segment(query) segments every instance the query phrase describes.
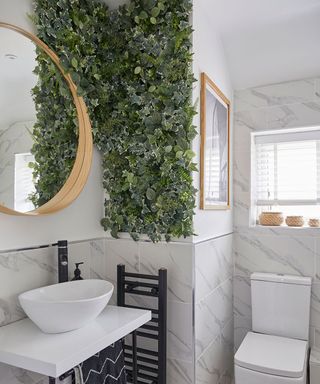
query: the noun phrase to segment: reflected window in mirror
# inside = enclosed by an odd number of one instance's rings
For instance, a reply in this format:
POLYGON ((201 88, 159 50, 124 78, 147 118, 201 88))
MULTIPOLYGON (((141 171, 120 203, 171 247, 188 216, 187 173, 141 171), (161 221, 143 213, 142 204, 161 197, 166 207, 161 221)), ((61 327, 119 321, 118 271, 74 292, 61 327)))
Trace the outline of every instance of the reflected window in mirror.
POLYGON ((30 153, 20 153, 15 155, 15 171, 14 194, 14 209, 21 212, 25 212, 32 211, 35 207, 29 196, 36 192, 33 178, 33 170, 32 165, 34 162, 34 156, 30 153))
POLYGON ((31 40, 25 36, 10 29, 0 28, 0 181, 0 204, 8 208, 21 212, 29 212, 45 204, 53 198, 61 189, 71 173, 77 153, 78 131, 77 111, 68 85, 59 69, 48 55, 31 40), (28 161, 24 162, 26 154, 32 154, 28 161))

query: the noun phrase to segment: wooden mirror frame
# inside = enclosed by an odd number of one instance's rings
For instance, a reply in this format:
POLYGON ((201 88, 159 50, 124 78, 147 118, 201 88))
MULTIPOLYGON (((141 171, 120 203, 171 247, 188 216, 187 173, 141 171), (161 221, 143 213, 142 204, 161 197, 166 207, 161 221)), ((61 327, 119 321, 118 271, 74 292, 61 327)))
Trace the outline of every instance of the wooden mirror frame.
POLYGON ((74 164, 71 172, 64 185, 54 197, 46 203, 32 211, 23 213, 0 205, 0 212, 12 215, 23 216, 36 216, 50 214, 63 209, 72 203, 78 197, 84 186, 88 178, 92 162, 93 144, 91 126, 86 106, 82 97, 77 96, 77 88, 69 74, 65 73, 60 63, 58 56, 43 42, 36 36, 14 25, 2 22, 0 22, 0 28, 6 28, 21 34, 31 40, 47 54, 61 72, 71 92, 77 113, 79 135, 77 152, 74 164))

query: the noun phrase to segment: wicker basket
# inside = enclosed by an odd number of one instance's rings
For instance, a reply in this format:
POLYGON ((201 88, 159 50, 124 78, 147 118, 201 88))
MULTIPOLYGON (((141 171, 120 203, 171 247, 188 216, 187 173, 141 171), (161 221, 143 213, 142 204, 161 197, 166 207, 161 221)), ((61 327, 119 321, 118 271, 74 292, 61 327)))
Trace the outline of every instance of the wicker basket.
POLYGON ((286 219, 286 224, 291 227, 302 227, 304 224, 304 220, 303 216, 287 216, 286 219))
POLYGON ((284 218, 282 212, 262 212, 259 217, 259 221, 260 225, 267 226, 279 226, 284 222, 284 218))
POLYGON ((310 220, 309 218, 308 225, 311 227, 319 227, 320 225, 320 220, 315 218, 311 218, 310 220))

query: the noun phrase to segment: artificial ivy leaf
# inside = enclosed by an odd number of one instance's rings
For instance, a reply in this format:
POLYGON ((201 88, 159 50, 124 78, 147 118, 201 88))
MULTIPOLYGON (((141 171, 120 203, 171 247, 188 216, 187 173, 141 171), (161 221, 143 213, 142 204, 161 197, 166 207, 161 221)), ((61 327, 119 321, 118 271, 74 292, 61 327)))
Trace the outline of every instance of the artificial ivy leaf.
POLYGON ((140 73, 141 73, 142 68, 139 66, 137 66, 134 70, 134 72, 136 75, 140 73))
POLYGON ((151 201, 155 199, 156 197, 156 193, 153 189, 149 188, 148 187, 146 194, 147 199, 151 201))
POLYGON ((181 151, 177 151, 176 153, 176 157, 177 159, 181 159, 183 155, 183 152, 181 151))
POLYGON ((154 7, 151 11, 151 15, 156 18, 159 14, 160 12, 160 8, 158 7, 154 7))
POLYGON ((123 216, 118 215, 116 218, 116 220, 117 224, 122 225, 124 221, 123 216))
POLYGON ((60 92, 62 96, 67 97, 69 96, 69 93, 70 91, 64 87, 60 87, 60 92))
POLYGON ((148 16, 147 12, 143 11, 141 11, 139 15, 139 18, 142 19, 147 19, 148 17, 148 16))
POLYGON ((142 0, 143 7, 147 9, 150 9, 154 7, 157 1, 158 0, 142 0))
POLYGON ((127 179, 129 183, 132 183, 134 179, 134 174, 129 172, 128 174, 127 172, 127 179))
POLYGON ((190 160, 197 155, 190 149, 189 149, 185 151, 185 157, 190 160))
MULTIPOLYGON (((71 74, 72 80, 77 84, 75 85, 80 84, 81 80, 80 76, 79 74, 75 72, 71 72, 71 74)), ((79 92, 79 89, 78 90, 79 92)))
MULTIPOLYGON (((134 240, 138 240, 140 233, 146 233, 153 242, 160 241, 164 235, 167 241, 172 237, 188 236, 193 234, 192 219, 195 202, 195 191, 192 185, 191 172, 197 169, 192 161, 191 144, 196 132, 191 123, 196 110, 191 103, 193 77, 190 71, 192 63, 189 18, 193 0, 129 0, 129 5, 110 12, 104 2, 71 0, 45 0, 53 6, 44 8, 44 0, 34 0, 38 31, 45 42, 59 52, 63 66, 72 76, 85 100, 91 117, 94 139, 103 157, 103 186, 107 192, 105 202, 105 218, 102 223, 105 230, 112 230, 112 236, 117 237, 119 232, 129 232, 134 240), (73 57, 77 60, 76 68, 71 61, 73 57), (134 69, 140 67, 136 77, 134 69), (100 28, 105 24, 109 28, 100 28)), ((36 142, 32 150, 35 154, 35 166, 32 171, 38 186, 36 200, 37 205, 51 196, 67 175, 62 165, 67 164, 70 173, 77 148, 77 121, 72 101, 65 91, 60 92, 52 77, 57 76, 55 67, 44 55, 38 65, 37 74, 43 83, 34 89, 39 102, 39 124, 35 126, 36 142), (48 162, 54 163, 53 172, 48 169, 48 162), (65 145, 67 140, 73 145, 65 145)))
POLYGON ((74 56, 71 61, 72 66, 76 69, 78 68, 78 62, 76 58, 74 56))
POLYGON ((138 241, 139 239, 139 235, 137 233, 131 232, 130 233, 131 238, 135 241, 138 241))
POLYGON ((190 166, 190 171, 198 172, 196 171, 198 171, 197 164, 195 163, 191 163, 190 166))
POLYGON ((119 238, 118 235, 118 229, 116 228, 112 228, 111 232, 111 236, 115 238, 119 238))

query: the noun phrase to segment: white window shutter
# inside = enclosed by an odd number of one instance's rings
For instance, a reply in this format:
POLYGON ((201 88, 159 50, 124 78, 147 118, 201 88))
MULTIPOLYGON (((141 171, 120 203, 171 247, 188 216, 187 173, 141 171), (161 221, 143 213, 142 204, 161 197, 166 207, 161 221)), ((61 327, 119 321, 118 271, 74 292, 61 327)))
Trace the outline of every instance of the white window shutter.
POLYGON ((254 146, 254 155, 255 161, 253 165, 255 168, 253 173, 255 174, 254 189, 255 202, 257 206, 285 206, 308 205, 317 205, 320 201, 320 129, 310 129, 312 130, 278 132, 266 134, 254 134, 253 140, 254 146))

